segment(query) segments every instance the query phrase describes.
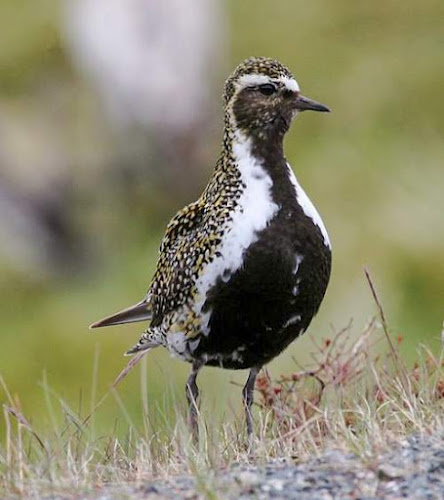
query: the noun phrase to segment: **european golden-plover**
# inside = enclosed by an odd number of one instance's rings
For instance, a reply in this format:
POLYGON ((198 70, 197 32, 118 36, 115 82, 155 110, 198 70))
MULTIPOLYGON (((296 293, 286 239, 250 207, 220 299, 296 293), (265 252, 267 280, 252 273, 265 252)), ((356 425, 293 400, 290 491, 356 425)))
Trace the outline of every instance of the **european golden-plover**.
POLYGON ((182 209, 170 222, 162 241, 156 270, 148 291, 142 301, 127 309, 94 323, 91 328, 148 320, 149 325, 136 345, 128 351, 129 355, 164 345, 175 356, 192 364, 192 370, 186 385, 186 392, 190 407, 190 423, 196 426, 198 391, 196 379, 201 366, 208 365, 231 369, 251 369, 243 391, 247 429, 250 439, 253 428, 251 409, 255 379, 261 367, 273 359, 306 330, 321 304, 329 281, 331 266, 331 247, 326 229, 317 211, 298 182, 283 153, 283 139, 294 117, 306 110, 329 112, 327 107, 300 94, 299 85, 288 69, 276 60, 262 57, 244 60, 226 82, 224 96, 225 111, 222 150, 209 183, 198 200, 182 209))

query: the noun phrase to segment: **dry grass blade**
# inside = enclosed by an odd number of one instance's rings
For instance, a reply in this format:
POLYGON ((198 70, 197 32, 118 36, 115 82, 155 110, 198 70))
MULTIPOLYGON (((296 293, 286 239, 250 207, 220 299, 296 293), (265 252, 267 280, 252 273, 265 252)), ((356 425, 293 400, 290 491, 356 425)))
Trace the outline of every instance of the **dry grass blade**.
POLYGON ((18 421, 22 425, 29 430, 32 430, 32 427, 22 413, 16 409, 8 406, 5 403, 3 406, 5 410, 15 417, 18 421))
POLYGON ((378 309, 379 314, 383 328, 387 341, 395 362, 395 366, 397 370, 398 374, 402 379, 404 384, 408 384, 408 378, 404 364, 401 360, 388 332, 388 328, 383 308, 372 279, 368 270, 369 269, 364 268, 364 272, 372 294, 374 300, 378 309))
POLYGON ((115 389, 120 383, 129 373, 149 351, 151 349, 147 349, 139 352, 132 357, 126 366, 119 374, 112 384, 112 388, 115 389))
MULTIPOLYGON (((234 463, 245 463, 254 460, 264 464, 275 456, 303 460, 320 454, 328 447, 340 448, 360 455, 368 460, 415 432, 440 433, 444 428, 444 373, 443 352, 436 356, 426 345, 418 347, 418 361, 409 369, 398 352, 402 339, 390 343, 385 316, 371 279, 367 276, 380 312, 383 329, 373 320, 368 322, 361 332, 353 332, 351 324, 326 338, 313 339, 309 365, 302 367, 295 361, 294 372, 285 374, 273 381, 265 370, 257 380, 256 391, 259 395, 256 416, 256 437, 254 457, 246 455, 243 438, 243 422, 225 420, 221 428, 214 425, 214 415, 204 408, 201 415, 201 429, 199 446, 192 445, 180 403, 171 419, 168 410, 157 409, 148 413, 148 403, 142 397, 140 407, 145 410, 143 424, 136 424, 137 420, 115 389, 140 361, 147 351, 136 354, 119 374, 91 412, 96 412, 108 395, 113 393, 118 413, 124 417, 124 426, 116 420, 98 439, 91 425, 85 425, 91 415, 82 420, 81 407, 75 411, 44 383, 45 397, 58 402, 57 406, 48 403, 48 410, 54 413, 48 435, 40 439, 1 379, 8 403, 3 405, 6 438, 4 448, 0 448, 0 497, 11 498, 19 491, 24 496, 32 490, 33 498, 69 495, 81 487, 91 491, 104 483, 130 487, 137 482, 180 474, 193 474, 203 496, 210 497, 214 488, 209 471, 229 468, 234 463), (405 378, 396 375, 403 369, 405 378)), ((238 407, 233 407, 233 413, 238 414, 238 407)))
POLYGON ((115 389, 121 382, 139 362, 149 351, 151 349, 146 349, 148 350, 141 351, 133 356, 122 371, 118 375, 112 384, 110 388, 101 398, 95 405, 87 416, 82 420, 82 426, 89 422, 93 415, 99 408, 109 396, 111 390, 115 389))
POLYGON ((333 338, 314 343, 315 349, 311 356, 314 364, 304 371, 296 371, 272 381, 266 373, 258 378, 256 389, 260 396, 259 407, 269 415, 263 431, 273 444, 294 452, 301 449, 303 442, 313 450, 324 447, 328 443, 368 455, 374 449, 386 447, 389 440, 388 436, 401 438, 414 431, 421 432, 431 427, 444 425, 444 373, 442 355, 436 357, 426 346, 418 346, 419 360, 408 370, 399 352, 400 337, 397 344, 389 343, 388 353, 382 356, 372 350, 383 340, 389 340, 387 327, 381 334, 372 320, 359 336, 354 336, 350 328, 343 329, 336 333, 333 338), (316 379, 317 385, 309 382, 316 379), (404 373, 403 377, 393 375, 404 373))
POLYGON ((23 414, 17 409, 9 406, 3 403, 4 412, 5 411, 14 417, 19 423, 21 425, 25 428, 32 434, 39 444, 44 451, 46 451, 46 448, 42 440, 34 430, 31 425, 23 414))

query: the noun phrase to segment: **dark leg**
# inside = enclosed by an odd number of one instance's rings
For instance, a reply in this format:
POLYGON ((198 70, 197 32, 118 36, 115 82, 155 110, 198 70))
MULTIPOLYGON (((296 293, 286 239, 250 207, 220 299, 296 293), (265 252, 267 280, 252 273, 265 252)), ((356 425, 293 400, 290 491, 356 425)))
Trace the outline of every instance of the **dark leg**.
POLYGON ((246 423, 248 439, 250 445, 251 445, 253 433, 253 420, 252 415, 251 408, 253 401, 253 393, 256 379, 261 367, 253 367, 250 371, 247 381, 243 389, 242 393, 246 416, 246 423))
POLYGON ((198 387, 196 383, 196 379, 199 371, 203 364, 203 363, 195 361, 192 366, 192 369, 186 385, 186 393, 188 404, 189 409, 188 420, 188 424, 191 432, 194 438, 197 438, 198 426, 198 403, 199 391, 198 387))

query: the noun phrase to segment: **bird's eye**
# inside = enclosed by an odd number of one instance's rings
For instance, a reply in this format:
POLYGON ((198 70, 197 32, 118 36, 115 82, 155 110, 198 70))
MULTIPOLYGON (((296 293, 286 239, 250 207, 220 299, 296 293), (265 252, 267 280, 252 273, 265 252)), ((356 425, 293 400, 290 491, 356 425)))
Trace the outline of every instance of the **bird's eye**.
POLYGON ((275 85, 270 83, 266 83, 258 86, 259 91, 264 95, 268 95, 267 96, 271 95, 276 92, 277 89, 275 85))

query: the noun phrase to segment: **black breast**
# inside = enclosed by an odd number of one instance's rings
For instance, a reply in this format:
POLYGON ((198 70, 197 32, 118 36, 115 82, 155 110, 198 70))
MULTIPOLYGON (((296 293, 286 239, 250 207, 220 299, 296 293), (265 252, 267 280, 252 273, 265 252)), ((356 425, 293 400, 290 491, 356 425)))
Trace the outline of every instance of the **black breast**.
POLYGON ((305 331, 319 307, 324 296, 330 276, 331 262, 330 248, 326 246, 320 230, 304 212, 297 202, 293 185, 289 182, 286 164, 273 173, 273 198, 280 208, 276 216, 258 236, 258 240, 245 251, 243 265, 226 283, 220 278, 209 292, 204 308, 211 312, 209 335, 201 337, 199 345, 193 355, 197 357, 208 357, 208 364, 223 366, 227 368, 240 369, 263 365, 279 354, 297 337, 305 331))

